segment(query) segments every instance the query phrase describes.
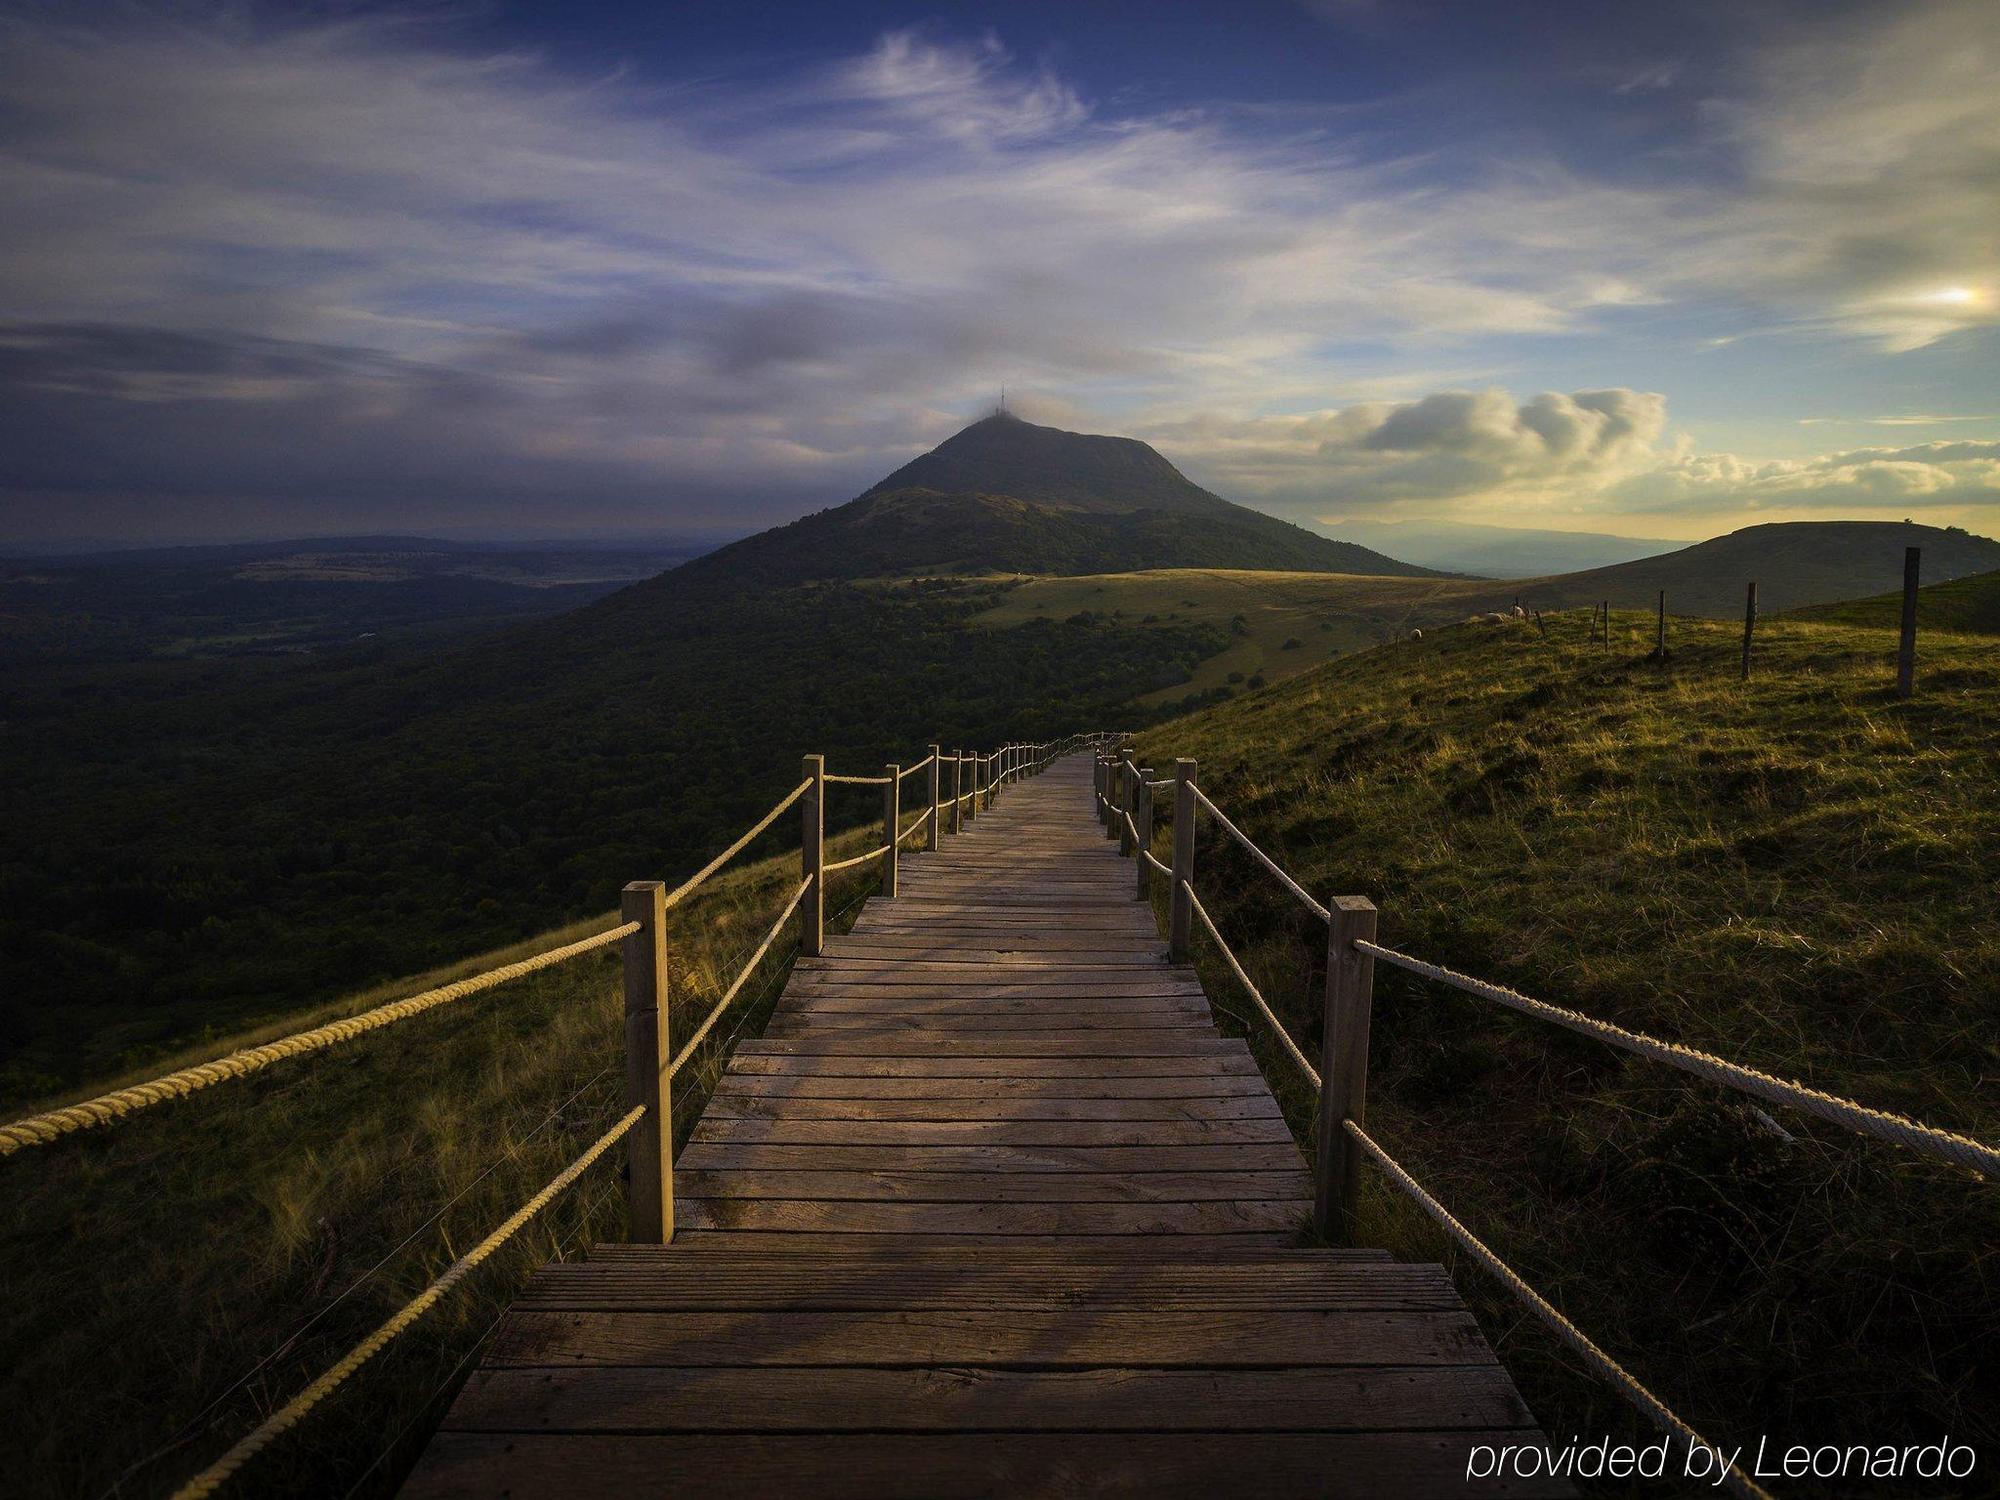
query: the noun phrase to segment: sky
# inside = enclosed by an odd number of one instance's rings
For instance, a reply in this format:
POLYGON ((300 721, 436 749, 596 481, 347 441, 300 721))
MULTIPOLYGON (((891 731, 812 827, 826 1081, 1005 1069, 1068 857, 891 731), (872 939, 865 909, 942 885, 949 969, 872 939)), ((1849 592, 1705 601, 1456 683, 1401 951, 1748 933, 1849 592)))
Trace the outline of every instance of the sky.
POLYGON ((1008 397, 1032 421, 1143 438, 1218 494, 1304 523, 1438 519, 1691 539, 1770 519, 1905 518, 2000 532, 2000 4, 1649 0, 1644 4, 1401 0, 1060 4, 250 3, 0 0, 0 540, 182 540, 381 531, 506 535, 746 531, 839 503, 1008 397))

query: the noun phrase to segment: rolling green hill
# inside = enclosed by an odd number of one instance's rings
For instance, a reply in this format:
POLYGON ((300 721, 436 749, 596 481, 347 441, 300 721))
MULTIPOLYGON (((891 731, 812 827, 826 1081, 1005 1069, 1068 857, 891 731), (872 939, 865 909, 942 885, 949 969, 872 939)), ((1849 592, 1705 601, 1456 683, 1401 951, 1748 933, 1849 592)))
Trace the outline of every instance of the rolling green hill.
MULTIPOLYGON (((1923 586, 1919 591, 1918 624, 1920 639, 1931 631, 1989 635, 2000 634, 2000 570, 1923 586)), ((1812 606, 1791 612, 1794 618, 1892 631, 1901 629, 1902 590, 1889 593, 1835 604, 1812 606)))
MULTIPOLYGON (((1979 638, 1932 637, 1912 701, 1893 699, 1892 634, 1790 619, 1768 631, 1751 683, 1737 681, 1733 624, 1677 621, 1669 660, 1652 660, 1650 614, 1614 615, 1611 648, 1544 641, 1529 623, 1454 626, 1365 653, 1143 732, 1138 744, 1155 767, 1193 755, 1205 790, 1315 896, 1359 892, 1378 903, 1384 943, 1547 999, 1990 1140, 2000 1136, 2000 931, 1990 917, 2000 900, 2000 775, 1991 733, 2000 716, 2000 655, 1979 638)), ((1776 1108, 1763 1112, 1676 1073, 1378 965, 1369 1105, 1371 1128, 1445 1204, 1713 1440, 1865 1432, 1867 1441, 2000 1440, 2000 1396, 1983 1353, 2000 1337, 1991 1247, 2000 1241, 2000 1199, 1973 1178, 1776 1108)), ((1324 933, 1233 845, 1209 835, 1198 854, 1196 888, 1258 982, 1310 1053, 1319 1036, 1324 933)), ((1600 1433, 1629 1421, 1621 1401, 1590 1381, 1474 1268, 1459 1280, 1482 1299, 1489 1331, 1551 1432, 1600 1433)), ((1448 1250, 1420 1215, 1372 1173, 1364 1237, 1416 1260, 1448 1250)), ((1210 991, 1228 1006, 1234 981, 1208 953, 1210 991)), ((1286 1061, 1249 1025, 1272 1079, 1289 1078, 1286 1061)))
POLYGON ((1778 522, 1749 527, 1671 553, 1596 569, 1520 582, 1524 603, 1543 608, 1589 605, 1608 598, 1615 608, 1651 608, 1665 589, 1669 613, 1740 619, 1748 581, 1759 582, 1759 607, 1764 614, 1869 596, 1900 587, 1905 547, 1922 546, 1925 577, 1939 582, 2000 567, 2000 543, 1959 530, 1896 522, 1778 522))

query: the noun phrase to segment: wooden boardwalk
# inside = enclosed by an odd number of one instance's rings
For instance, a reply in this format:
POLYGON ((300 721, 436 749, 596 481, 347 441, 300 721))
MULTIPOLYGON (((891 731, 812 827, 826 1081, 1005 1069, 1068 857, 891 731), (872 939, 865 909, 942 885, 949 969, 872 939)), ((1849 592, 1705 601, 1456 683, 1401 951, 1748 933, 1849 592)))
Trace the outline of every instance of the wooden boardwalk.
POLYGON ((1258 1495, 1567 1495, 1563 1484, 1465 1482, 1473 1445, 1541 1442, 1528 1412, 1439 1267, 1305 1246, 1311 1187, 1304 1162, 1243 1041, 1218 1036, 1193 969, 1169 965, 1149 908, 1092 814, 1088 756, 1014 786, 940 852, 905 859, 896 900, 873 899, 851 932, 797 965, 763 1039, 742 1044, 675 1168, 678 1235, 670 1247, 598 1246, 586 1262, 545 1267, 508 1315, 406 1487, 418 1497, 679 1494, 711 1486, 763 1496, 1208 1495, 1230 1486, 1258 1495))

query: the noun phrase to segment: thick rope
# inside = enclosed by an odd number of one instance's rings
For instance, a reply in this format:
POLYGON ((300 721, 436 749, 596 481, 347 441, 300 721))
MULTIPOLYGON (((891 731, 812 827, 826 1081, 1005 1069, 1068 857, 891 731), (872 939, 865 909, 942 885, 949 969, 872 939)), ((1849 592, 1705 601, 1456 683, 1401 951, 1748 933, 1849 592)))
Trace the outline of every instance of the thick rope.
POLYGON ((1171 866, 1160 860, 1148 851, 1143 849, 1138 852, 1152 870, 1162 875, 1171 876, 1172 872, 1171 866))
POLYGON ((1721 1083, 1768 1101, 1797 1108, 1856 1131, 1939 1158, 1992 1178, 2000 1179, 2000 1151, 1971 1138, 1770 1075, 1679 1044, 1660 1040, 1457 972, 1363 940, 1356 940, 1355 947, 1385 962, 1715 1082, 1721 1083))
POLYGON ((903 768, 900 772, 900 779, 906 779, 913 775, 927 770, 936 757, 928 754, 923 760, 911 766, 903 768))
POLYGON ((1189 884, 1183 880, 1180 888, 1186 891, 1193 911, 1216 944, 1238 981, 1250 996, 1294 1062, 1310 1080, 1315 1090, 1322 1086, 1321 1076, 1291 1038, 1287 1030, 1274 1014, 1257 987, 1243 969, 1189 884))
MULTIPOLYGON (((1364 1152, 1479 1264, 1503 1284, 1570 1348, 1665 1432, 1692 1446, 1709 1446, 1699 1434, 1537 1292, 1423 1188, 1420 1184, 1354 1120, 1343 1120, 1343 1126, 1364 1152)), ((1731 1492, 1748 1500, 1773 1500, 1769 1493, 1733 1464, 1724 1480, 1731 1492)))
POLYGON ((253 1073, 277 1061, 315 1051, 600 948, 641 929, 632 921, 583 940, 337 1021, 59 1109, 21 1119, 0 1128, 0 1157, 31 1145, 47 1144, 70 1132, 100 1125, 155 1104, 187 1095, 214 1084, 253 1073))
POLYGON ((1191 782, 1190 789, 1197 800, 1235 841, 1258 861, 1322 922, 1329 920, 1329 910, 1314 899, 1274 861, 1245 835, 1202 791, 1199 786, 1191 782))
POLYGON ((928 822, 929 808, 921 808, 914 813, 909 824, 898 833, 896 841, 899 845, 908 840, 912 834, 925 826, 928 822))
POLYGON ((566 1188, 645 1116, 645 1107, 638 1105, 489 1235, 295 1397, 177 1491, 174 1500, 205 1500, 257 1455, 292 1427, 394 1338, 408 1328, 566 1188))
POLYGON ((812 885, 812 877, 806 877, 769 929, 762 941, 706 1018, 673 1058, 668 1070, 669 1080, 673 1077, 727 1009, 768 952, 773 943, 812 885))
POLYGON ((717 870, 745 848, 767 829, 814 784, 810 777, 803 781, 746 833, 665 897, 665 906, 672 908, 717 870))
POLYGON ((875 849, 848 859, 823 865, 823 870, 830 874, 859 866, 884 857, 890 852, 890 845, 886 844, 875 849))
POLYGON ((886 785, 889 779, 886 775, 880 776, 861 776, 826 773, 823 778, 824 782, 831 783, 858 785, 886 785))

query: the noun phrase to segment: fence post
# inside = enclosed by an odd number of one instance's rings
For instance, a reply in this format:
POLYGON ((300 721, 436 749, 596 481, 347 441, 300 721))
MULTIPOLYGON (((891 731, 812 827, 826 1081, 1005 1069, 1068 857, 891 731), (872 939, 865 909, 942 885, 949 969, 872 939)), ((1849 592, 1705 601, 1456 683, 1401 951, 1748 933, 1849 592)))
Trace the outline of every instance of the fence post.
POLYGON ((897 894, 899 853, 900 809, 900 787, 901 767, 891 763, 885 769, 887 777, 884 800, 884 817, 888 849, 882 874, 882 896, 893 899, 897 894))
POLYGON ((1917 612, 1921 548, 1912 546, 1906 548, 1898 662, 1897 697, 1907 699, 1913 695, 1914 685, 1917 612))
POLYGON ((1136 810, 1137 794, 1135 784, 1138 778, 1132 769, 1128 769, 1129 758, 1120 761, 1120 803, 1121 814, 1118 821, 1119 852, 1121 857, 1132 858, 1137 847, 1133 830, 1136 823, 1136 810))
POLYGON ((1741 679, 1748 682, 1751 675, 1752 647, 1757 614, 1757 598, 1758 586, 1754 580, 1748 584, 1741 658, 1741 679))
POLYGON ((955 836, 962 832, 962 802, 964 766, 964 756, 962 750, 954 750, 952 760, 951 832, 955 836))
POLYGON ((1665 589, 1661 589, 1658 595, 1656 639, 1656 653, 1663 658, 1666 653, 1665 589))
POLYGON ((981 761, 978 752, 974 751, 966 757, 965 800, 965 820, 968 824, 974 821, 979 814, 980 770, 981 761))
POLYGON ((801 878, 811 883, 801 905, 802 923, 800 949, 802 955, 816 957, 822 955, 824 943, 824 802, 825 788, 823 755, 808 755, 803 758, 801 774, 812 783, 802 800, 801 878))
POLYGON ((640 923, 640 930, 621 939, 625 1020, 625 1060, 628 1107, 643 1107, 646 1112, 628 1134, 628 1242, 664 1245, 672 1240, 674 1229, 672 1154, 670 1052, 665 934, 665 888, 662 882, 648 881, 625 885, 621 900, 621 921, 640 923))
POLYGON ((1192 916, 1191 883, 1194 871, 1196 812, 1193 784, 1197 768, 1196 760, 1182 758, 1175 761, 1175 793, 1173 835, 1173 884, 1171 901, 1169 960, 1176 963, 1186 962, 1189 958, 1192 916))
POLYGON ((1147 859, 1151 849, 1153 832, 1153 796, 1149 783, 1153 778, 1152 767, 1141 767, 1136 791, 1136 807, 1134 820, 1138 835, 1134 851, 1136 892, 1135 899, 1143 902, 1149 900, 1151 871, 1147 859))
POLYGON ((929 747, 928 786, 929 802, 927 840, 928 848, 933 851, 939 849, 940 821, 940 781, 942 754, 939 747, 934 744, 929 747))
POLYGON ((1345 896, 1329 900, 1326 1003, 1320 1068, 1323 1079, 1317 1116, 1314 1228, 1325 1238, 1342 1246, 1355 1244, 1362 1158, 1360 1147, 1342 1127, 1347 1119, 1364 1125, 1374 958, 1355 949, 1356 940, 1376 940, 1378 911, 1365 897, 1345 896))

